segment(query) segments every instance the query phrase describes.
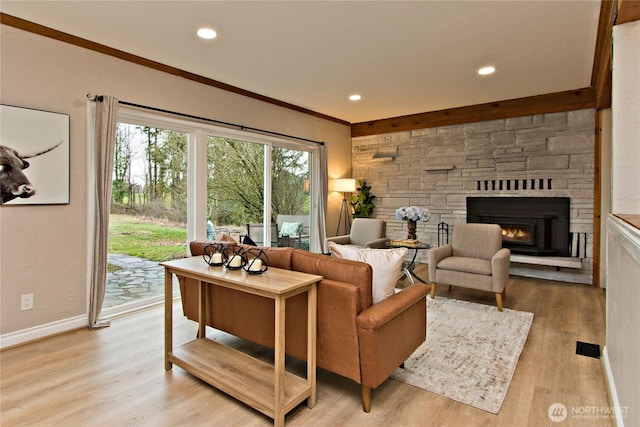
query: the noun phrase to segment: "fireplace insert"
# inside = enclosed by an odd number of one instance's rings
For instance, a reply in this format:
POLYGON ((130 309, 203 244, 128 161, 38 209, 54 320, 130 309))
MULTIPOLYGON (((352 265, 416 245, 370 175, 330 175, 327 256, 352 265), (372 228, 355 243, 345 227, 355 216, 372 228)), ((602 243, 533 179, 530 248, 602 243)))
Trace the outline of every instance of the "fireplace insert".
POLYGON ((570 199, 565 197, 467 197, 467 223, 491 223, 502 226, 503 247, 509 248, 513 253, 543 256, 570 256, 570 242, 569 219, 570 199))

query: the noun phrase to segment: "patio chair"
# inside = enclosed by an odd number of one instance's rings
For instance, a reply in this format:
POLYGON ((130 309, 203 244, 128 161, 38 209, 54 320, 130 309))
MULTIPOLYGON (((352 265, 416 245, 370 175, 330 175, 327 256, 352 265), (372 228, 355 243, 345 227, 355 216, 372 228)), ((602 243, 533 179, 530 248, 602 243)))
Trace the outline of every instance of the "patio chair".
POLYGON ((223 232, 229 235, 230 235, 230 230, 227 228, 216 228, 212 221, 208 220, 207 223, 207 239, 210 240, 215 240, 216 238, 216 234, 219 232, 223 232))
POLYGON ((278 246, 288 246, 301 249, 309 250, 309 240, 310 228, 309 223, 310 219, 310 215, 292 215, 278 214, 276 222, 277 224, 279 233, 278 238, 278 246))
MULTIPOLYGON (((247 234, 246 236, 258 246, 265 246, 264 241, 264 223, 247 223, 247 234)), ((274 247, 278 246, 278 225, 274 222, 271 226, 271 244, 270 246, 274 247)))

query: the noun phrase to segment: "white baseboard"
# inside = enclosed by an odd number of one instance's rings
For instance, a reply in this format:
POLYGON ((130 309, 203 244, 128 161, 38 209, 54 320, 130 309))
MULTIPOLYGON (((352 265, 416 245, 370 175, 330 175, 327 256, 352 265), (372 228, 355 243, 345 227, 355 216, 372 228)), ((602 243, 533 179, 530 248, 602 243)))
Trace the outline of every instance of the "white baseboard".
MULTIPOLYGON (((85 327, 88 327, 88 315, 87 314, 46 324, 6 334, 0 336, 0 350, 22 344, 39 339, 85 327)), ((157 297, 144 300, 141 302, 126 304, 119 306, 102 310, 98 319, 108 321, 120 317, 136 313, 148 309, 158 307, 164 305, 164 297, 157 297)), ((179 293, 173 296, 174 303, 180 299, 179 293)))
MULTIPOLYGON (((611 406, 615 408, 619 408, 620 404, 617 393, 613 376, 609 362, 607 347, 604 346, 602 354, 602 361, 605 377, 606 383, 608 390, 611 406)), ((615 421, 617 427, 624 427, 624 423, 622 415, 616 412, 616 416, 615 421)))
POLYGON ((0 337, 0 349, 7 348, 45 337, 85 327, 88 327, 88 319, 86 314, 53 322, 22 330, 5 334, 0 337))

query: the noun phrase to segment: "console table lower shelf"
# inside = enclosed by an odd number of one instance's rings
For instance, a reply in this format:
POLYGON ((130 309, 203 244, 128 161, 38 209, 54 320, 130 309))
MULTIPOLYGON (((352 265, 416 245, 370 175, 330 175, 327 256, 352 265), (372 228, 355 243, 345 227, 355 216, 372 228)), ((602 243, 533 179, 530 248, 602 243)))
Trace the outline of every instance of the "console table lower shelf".
MULTIPOLYGON (((200 338, 176 348, 168 355, 169 361, 177 365, 216 388, 241 401, 272 418, 276 418, 274 377, 276 367, 246 354, 206 338, 200 338)), ((285 371, 284 376, 284 398, 283 407, 285 414, 309 397, 311 393, 311 388, 306 379, 285 371)))
POLYGON ((242 270, 210 267, 197 256, 160 263, 165 269, 165 370, 170 370, 175 364, 220 390, 272 418, 276 427, 284 426, 285 414, 306 399, 309 409, 316 405, 316 341, 317 319, 317 284, 323 277, 295 271, 272 268, 260 275, 252 275, 242 270), (274 364, 270 364, 206 338, 206 290, 214 285, 268 298, 274 300, 274 364), (286 300, 302 293, 307 293, 307 378, 297 376, 285 370, 285 350, 286 300), (198 338, 175 348, 173 344, 173 274, 196 280, 198 295, 198 338))

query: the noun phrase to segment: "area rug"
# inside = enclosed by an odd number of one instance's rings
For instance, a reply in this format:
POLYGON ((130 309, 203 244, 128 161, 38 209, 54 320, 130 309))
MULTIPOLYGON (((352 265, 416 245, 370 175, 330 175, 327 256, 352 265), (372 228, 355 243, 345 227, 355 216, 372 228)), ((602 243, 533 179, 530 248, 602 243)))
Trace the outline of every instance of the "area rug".
POLYGON ((497 311, 496 306, 485 305, 437 296, 434 300, 427 296, 427 339, 404 364, 404 368, 399 368, 393 373, 392 378, 494 414, 498 413, 506 394, 519 357, 526 341, 533 318, 533 313, 505 309, 502 313, 497 311))

